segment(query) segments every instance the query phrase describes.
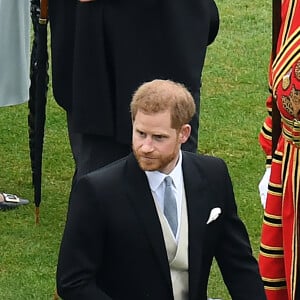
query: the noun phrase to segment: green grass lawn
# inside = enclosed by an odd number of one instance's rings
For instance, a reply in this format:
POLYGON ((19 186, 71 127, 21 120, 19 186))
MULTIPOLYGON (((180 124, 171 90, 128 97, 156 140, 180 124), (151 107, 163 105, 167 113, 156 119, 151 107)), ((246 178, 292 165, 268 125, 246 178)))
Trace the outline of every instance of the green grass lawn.
MULTIPOLYGON (((268 93, 267 74, 271 41, 271 1, 267 2, 236 0, 238 1, 217 0, 221 18, 220 32, 214 44, 209 47, 203 75, 203 81, 201 105, 201 121, 199 137, 199 152, 219 156, 227 162, 233 183, 240 216, 244 221, 248 229, 255 257, 258 253, 262 213, 257 187, 259 181, 264 172, 264 156, 258 143, 257 136, 265 115, 265 100, 268 93)), ((50 84, 45 132, 43 171, 43 198, 41 206, 41 218, 39 226, 35 224, 33 202, 26 206, 16 210, 0 213, 0 226, 1 230, 0 241, 0 299, 12 300, 25 299, 52 299, 55 288, 55 274, 58 250, 64 225, 70 187, 74 167, 67 136, 65 113, 56 103, 53 98, 50 84)), ((0 191, 15 193, 33 201, 33 194, 28 146, 27 103, 14 107, 0 108, 0 191)), ((224 300, 230 299, 216 265, 214 264, 209 285, 209 296, 222 298, 224 300)))

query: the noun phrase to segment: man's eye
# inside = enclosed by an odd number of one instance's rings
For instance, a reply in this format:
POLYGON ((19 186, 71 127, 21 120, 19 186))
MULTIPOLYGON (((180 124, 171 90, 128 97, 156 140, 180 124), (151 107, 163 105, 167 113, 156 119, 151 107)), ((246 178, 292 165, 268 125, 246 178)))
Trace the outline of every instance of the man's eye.
POLYGON ((144 137, 145 135, 145 133, 140 131, 138 131, 139 136, 144 137))
POLYGON ((160 141, 164 139, 166 137, 162 135, 155 135, 154 138, 155 140, 160 141))

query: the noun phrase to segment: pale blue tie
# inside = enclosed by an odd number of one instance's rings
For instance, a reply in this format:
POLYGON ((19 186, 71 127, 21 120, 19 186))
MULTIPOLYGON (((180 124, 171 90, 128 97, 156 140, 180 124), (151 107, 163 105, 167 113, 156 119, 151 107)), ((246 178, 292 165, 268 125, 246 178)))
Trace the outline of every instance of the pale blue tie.
POLYGON ((167 219, 174 235, 176 238, 177 229, 178 225, 177 212, 177 208, 176 199, 174 193, 172 189, 172 177, 168 176, 164 178, 165 183, 164 204, 164 212, 165 216, 167 219))

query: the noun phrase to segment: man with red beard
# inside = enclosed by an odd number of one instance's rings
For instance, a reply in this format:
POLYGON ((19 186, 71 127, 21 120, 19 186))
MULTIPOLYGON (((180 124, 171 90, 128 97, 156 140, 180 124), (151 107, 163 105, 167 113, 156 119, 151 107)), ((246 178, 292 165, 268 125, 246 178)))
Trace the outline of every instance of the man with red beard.
POLYGON ((133 124, 132 141, 133 152, 124 158, 84 176, 76 183, 70 203, 67 221, 60 249, 57 271, 57 284, 58 292, 62 299, 79 299, 170 300, 207 299, 207 285, 213 258, 217 260, 232 299, 239 300, 266 300, 263 285, 258 270, 257 262, 253 256, 246 228, 238 216, 231 182, 226 165, 221 159, 208 156, 199 155, 181 150, 181 145, 187 141, 191 132, 189 123, 195 112, 195 104, 189 91, 182 85, 169 80, 155 80, 142 84, 135 93, 130 107, 133 124))

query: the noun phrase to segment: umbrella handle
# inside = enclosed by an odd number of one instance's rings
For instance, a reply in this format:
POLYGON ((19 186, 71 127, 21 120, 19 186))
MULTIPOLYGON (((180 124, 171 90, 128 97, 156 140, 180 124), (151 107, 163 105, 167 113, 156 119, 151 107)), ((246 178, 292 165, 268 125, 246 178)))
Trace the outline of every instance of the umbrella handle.
POLYGON ((48 0, 40 0, 40 12, 39 23, 42 24, 46 24, 48 19, 48 0))

